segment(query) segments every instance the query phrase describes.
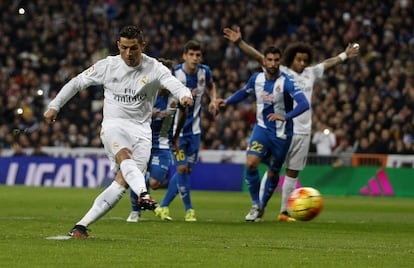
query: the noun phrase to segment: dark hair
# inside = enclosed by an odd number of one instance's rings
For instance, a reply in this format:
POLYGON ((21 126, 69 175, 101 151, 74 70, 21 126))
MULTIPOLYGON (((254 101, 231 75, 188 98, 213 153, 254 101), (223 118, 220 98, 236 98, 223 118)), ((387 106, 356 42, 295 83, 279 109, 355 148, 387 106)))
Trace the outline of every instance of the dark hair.
POLYGON ((159 61, 169 69, 172 70, 174 65, 174 62, 171 60, 163 58, 159 58, 158 61, 159 61))
POLYGON ((187 42, 184 46, 184 53, 188 52, 190 50, 197 50, 195 51, 200 50, 200 51, 202 50, 202 46, 201 43, 195 40, 191 40, 187 42))
POLYGON ((283 57, 283 62, 285 66, 290 67, 292 64, 295 57, 297 53, 304 53, 308 55, 309 65, 312 61, 313 57, 313 50, 311 46, 305 43, 301 42, 297 42, 290 45, 285 49, 283 57))
POLYGON ((136 39, 140 42, 138 43, 144 43, 144 36, 143 31, 139 28, 137 27, 132 25, 128 25, 123 27, 120 32, 119 35, 120 39, 122 37, 128 39, 136 39))
POLYGON ((282 55, 282 54, 281 50, 277 47, 273 46, 271 46, 267 47, 264 51, 264 56, 266 56, 268 54, 277 54, 282 55))

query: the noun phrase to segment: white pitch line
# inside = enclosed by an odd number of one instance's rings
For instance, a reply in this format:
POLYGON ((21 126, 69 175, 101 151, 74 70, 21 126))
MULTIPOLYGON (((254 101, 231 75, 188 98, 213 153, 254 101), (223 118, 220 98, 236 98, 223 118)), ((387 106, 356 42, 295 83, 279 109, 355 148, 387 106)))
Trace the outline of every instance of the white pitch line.
POLYGON ((45 239, 50 240, 67 240, 72 238, 71 236, 65 235, 66 236, 61 235, 59 236, 55 236, 45 237, 45 239))

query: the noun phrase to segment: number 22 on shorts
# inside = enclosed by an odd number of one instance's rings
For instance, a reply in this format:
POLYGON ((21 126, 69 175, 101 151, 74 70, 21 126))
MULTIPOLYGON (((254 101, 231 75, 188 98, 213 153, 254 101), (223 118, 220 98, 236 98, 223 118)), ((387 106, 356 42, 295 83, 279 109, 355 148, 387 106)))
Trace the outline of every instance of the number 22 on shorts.
POLYGON ((254 152, 261 153, 263 149, 263 144, 256 142, 258 141, 253 141, 251 147, 250 146, 250 151, 254 152))

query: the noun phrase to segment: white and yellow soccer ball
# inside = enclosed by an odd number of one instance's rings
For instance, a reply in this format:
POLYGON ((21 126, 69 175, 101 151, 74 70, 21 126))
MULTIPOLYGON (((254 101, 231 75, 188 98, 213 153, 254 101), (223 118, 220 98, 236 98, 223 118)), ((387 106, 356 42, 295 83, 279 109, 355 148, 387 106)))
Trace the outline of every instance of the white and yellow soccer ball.
POLYGON ((313 188, 309 187, 303 187, 295 189, 289 196, 288 199, 288 204, 287 206, 289 215, 297 220, 304 221, 309 221, 316 217, 321 211, 323 207, 323 199, 319 191, 313 188))

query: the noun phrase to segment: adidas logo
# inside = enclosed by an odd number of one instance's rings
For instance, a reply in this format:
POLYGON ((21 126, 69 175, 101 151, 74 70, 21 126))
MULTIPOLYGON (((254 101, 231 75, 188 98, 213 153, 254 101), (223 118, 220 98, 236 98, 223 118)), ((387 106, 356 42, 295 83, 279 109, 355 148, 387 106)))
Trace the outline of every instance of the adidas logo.
POLYGON ((360 193, 361 195, 382 196, 393 196, 394 192, 392 186, 384 169, 381 169, 377 171, 376 176, 368 180, 368 185, 360 189, 360 193))

